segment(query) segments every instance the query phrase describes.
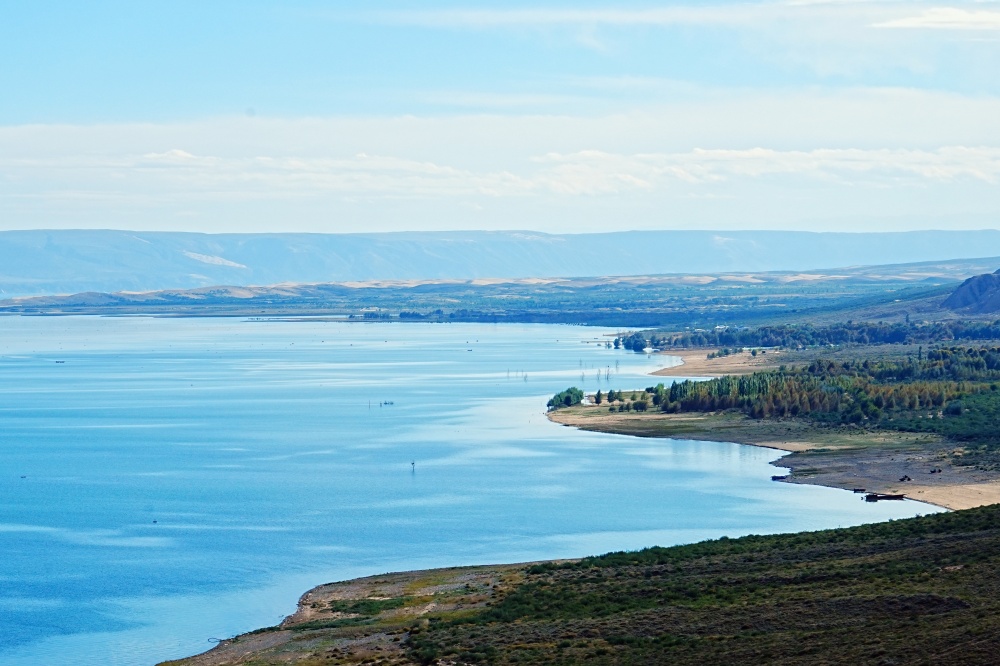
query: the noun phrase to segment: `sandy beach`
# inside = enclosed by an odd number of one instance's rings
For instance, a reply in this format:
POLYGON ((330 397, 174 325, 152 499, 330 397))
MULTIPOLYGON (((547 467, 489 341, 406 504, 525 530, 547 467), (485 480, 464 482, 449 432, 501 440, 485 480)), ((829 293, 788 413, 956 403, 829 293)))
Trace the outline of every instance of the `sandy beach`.
POLYGON ((781 352, 771 351, 753 356, 750 352, 745 352, 709 359, 708 355, 713 352, 717 352, 718 348, 699 348, 664 352, 665 355, 678 357, 683 361, 681 365, 661 369, 651 373, 655 376, 674 377, 678 376, 691 377, 717 377, 725 375, 749 374, 758 371, 776 367, 784 361, 781 352))
POLYGON ((946 484, 934 486, 908 485, 906 489, 908 497, 947 508, 956 509, 971 508, 1000 503, 1000 481, 988 481, 990 482, 967 484, 946 484))
POLYGON ((954 510, 971 508, 1000 502, 1000 473, 953 464, 952 452, 956 447, 935 437, 887 431, 868 431, 858 428, 818 428, 799 420, 753 420, 738 414, 666 414, 657 412, 637 413, 608 413, 606 406, 582 405, 547 413, 550 421, 586 430, 637 436, 732 442, 778 449, 790 453, 773 464, 791 470, 785 482, 827 486, 849 490, 862 487, 868 492, 903 494, 910 498, 954 510))

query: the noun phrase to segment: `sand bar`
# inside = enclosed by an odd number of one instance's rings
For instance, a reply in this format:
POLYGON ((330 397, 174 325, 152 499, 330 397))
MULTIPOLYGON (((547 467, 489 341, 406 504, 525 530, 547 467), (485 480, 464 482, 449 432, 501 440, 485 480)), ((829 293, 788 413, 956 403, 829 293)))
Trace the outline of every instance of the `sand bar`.
POLYGON ((771 351, 764 353, 758 353, 755 357, 747 351, 709 359, 708 354, 718 351, 718 348, 699 348, 697 349, 671 350, 663 354, 680 358, 683 364, 661 369, 651 373, 655 376, 678 377, 719 377, 725 375, 734 375, 747 374, 776 367, 782 362, 781 352, 771 351))

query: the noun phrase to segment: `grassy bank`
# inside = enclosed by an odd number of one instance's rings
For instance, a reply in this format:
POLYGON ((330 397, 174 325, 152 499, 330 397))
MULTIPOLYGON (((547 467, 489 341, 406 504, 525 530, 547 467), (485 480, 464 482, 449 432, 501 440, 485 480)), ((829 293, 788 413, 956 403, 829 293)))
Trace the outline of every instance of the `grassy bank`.
POLYGON ((780 663, 797 664, 993 664, 1000 641, 1000 506, 990 507, 851 528, 808 533, 715 540, 692 545, 613 554, 570 562, 394 574, 316 588, 302 599, 301 611, 281 626, 229 641, 206 655, 171 663, 193 666, 212 664, 630 664, 780 663))

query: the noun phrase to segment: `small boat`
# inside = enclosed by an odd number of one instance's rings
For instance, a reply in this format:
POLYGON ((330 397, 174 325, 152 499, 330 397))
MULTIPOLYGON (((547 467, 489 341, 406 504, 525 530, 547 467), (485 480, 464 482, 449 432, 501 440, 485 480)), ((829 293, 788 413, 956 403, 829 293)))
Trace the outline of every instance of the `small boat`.
POLYGON ((873 493, 869 493, 863 498, 867 502, 873 502, 891 500, 903 500, 906 498, 905 494, 893 494, 873 493))
POLYGON ((866 492, 866 489, 864 488, 853 488, 853 492, 857 494, 866 492))

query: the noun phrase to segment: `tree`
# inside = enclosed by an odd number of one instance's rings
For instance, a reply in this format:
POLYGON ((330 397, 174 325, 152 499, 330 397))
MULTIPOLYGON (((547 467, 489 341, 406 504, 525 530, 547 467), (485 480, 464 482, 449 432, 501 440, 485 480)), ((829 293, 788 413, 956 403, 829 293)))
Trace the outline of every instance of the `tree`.
POLYGON ((595 396, 595 404, 599 405, 602 404, 603 398, 601 390, 598 390, 598 391, 595 396))
POLYGON ((580 403, 583 399, 583 391, 576 387, 571 387, 555 395, 548 401, 547 406, 551 409, 557 409, 561 407, 568 407, 580 403))

